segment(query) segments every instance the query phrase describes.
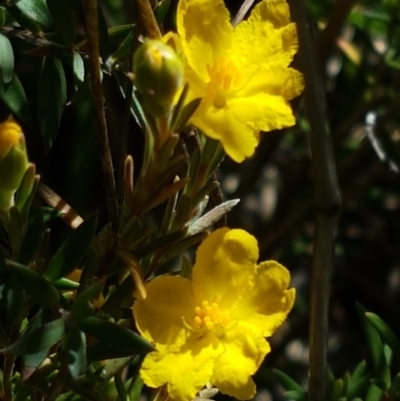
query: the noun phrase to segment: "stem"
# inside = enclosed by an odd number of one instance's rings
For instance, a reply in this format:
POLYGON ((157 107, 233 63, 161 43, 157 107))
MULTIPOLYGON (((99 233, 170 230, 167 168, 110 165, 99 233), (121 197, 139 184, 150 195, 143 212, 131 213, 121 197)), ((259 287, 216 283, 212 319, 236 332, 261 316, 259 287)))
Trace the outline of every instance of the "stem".
POLYGON ((337 217, 340 207, 340 197, 331 138, 329 134, 328 121, 325 110, 325 97, 321 80, 318 60, 310 30, 305 7, 304 0, 293 0, 291 4, 294 18, 297 23, 300 51, 300 57, 306 85, 305 94, 306 113, 311 129, 311 141, 312 167, 314 179, 314 197, 316 212, 316 232, 314 242, 314 251, 312 267, 310 310, 310 364, 309 397, 310 401, 320 401, 325 399, 326 387, 325 381, 326 367, 326 347, 328 331, 328 315, 330 284, 334 243, 334 235, 337 217))
POLYGON ((149 0, 137 0, 137 5, 148 37, 155 39, 159 39, 162 37, 160 29, 154 15, 152 7, 149 0))
MULTIPOLYGON (((118 177, 117 182, 118 200, 122 205, 124 192, 124 187, 125 161, 127 156, 128 146, 128 139, 129 133, 132 102, 133 94, 133 84, 131 79, 127 79, 125 87, 125 97, 122 118, 122 134, 121 143, 119 151, 118 164, 118 177)), ((141 29, 142 22, 139 14, 136 19, 136 26, 134 30, 134 35, 131 46, 129 58, 128 71, 133 71, 133 57, 138 44, 139 33, 141 29)))
POLYGON ((118 209, 114 172, 109 143, 104 105, 104 99, 100 74, 100 59, 99 46, 98 23, 98 12, 96 0, 85 0, 83 2, 86 25, 86 30, 88 45, 90 76, 94 111, 100 147, 101 161, 107 195, 108 212, 114 231, 117 229, 118 209))

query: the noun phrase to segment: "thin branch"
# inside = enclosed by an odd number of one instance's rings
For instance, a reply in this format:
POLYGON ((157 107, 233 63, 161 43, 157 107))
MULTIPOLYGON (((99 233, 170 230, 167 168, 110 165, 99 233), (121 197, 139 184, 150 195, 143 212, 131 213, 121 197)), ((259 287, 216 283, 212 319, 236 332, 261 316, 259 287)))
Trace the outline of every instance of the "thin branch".
MULTIPOLYGON (((133 84, 131 79, 126 79, 124 105, 122 115, 121 143, 118 158, 118 174, 117 181, 118 201, 122 205, 124 188, 123 184, 125 169, 124 167, 128 149, 128 139, 129 133, 131 112, 133 89, 133 84)), ((133 57, 138 45, 139 34, 141 30, 142 22, 140 14, 138 14, 136 20, 129 58, 128 71, 133 71, 133 57)))
POLYGON ((235 26, 239 24, 244 18, 246 14, 249 10, 255 1, 256 0, 244 0, 238 12, 234 18, 232 22, 232 25, 235 26))
POLYGON ((306 113, 311 129, 311 141, 312 167, 314 179, 314 198, 316 210, 316 230, 314 242, 314 249, 311 284, 310 315, 310 364, 309 397, 310 401, 320 401, 326 399, 325 395, 326 389, 325 381, 326 367, 326 347, 328 331, 328 315, 330 283, 336 222, 341 203, 329 127, 325 109, 325 96, 321 79, 321 74, 307 15, 304 0, 292 0, 291 4, 294 18, 297 23, 300 51, 300 57, 306 85, 305 94, 306 113))
POLYGON ((100 74, 100 59, 99 46, 98 23, 98 12, 96 0, 85 0, 83 2, 86 25, 86 31, 88 43, 88 47, 90 78, 95 118, 100 147, 101 161, 107 195, 107 201, 109 217, 112 224, 113 229, 117 230, 118 208, 114 172, 112 159, 110 150, 104 106, 104 99, 100 74))
POLYGON ((397 164, 389 158, 387 154, 383 148, 375 133, 376 125, 376 112, 369 112, 366 116, 365 123, 366 121, 365 129, 366 135, 370 142, 372 147, 376 154, 379 160, 383 163, 388 166, 391 171, 396 174, 399 174, 399 168, 397 164))
POLYGON ((160 29, 154 15, 152 7, 149 0, 136 0, 140 15, 148 37, 155 39, 158 39, 162 37, 160 29))

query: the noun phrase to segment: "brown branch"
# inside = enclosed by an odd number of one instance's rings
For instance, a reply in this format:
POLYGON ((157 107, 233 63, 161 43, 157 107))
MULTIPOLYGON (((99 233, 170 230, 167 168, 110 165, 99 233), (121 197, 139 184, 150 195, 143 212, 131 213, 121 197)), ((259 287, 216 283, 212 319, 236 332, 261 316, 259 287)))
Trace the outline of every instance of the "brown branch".
POLYGON ((300 50, 299 54, 306 85, 305 94, 306 113, 311 129, 311 141, 312 167, 314 179, 314 197, 316 212, 316 230, 314 240, 314 251, 312 267, 310 307, 310 331, 309 335, 310 349, 310 364, 309 397, 310 401, 320 401, 326 399, 326 387, 325 383, 326 367, 326 347, 328 331, 328 315, 330 284, 334 242, 334 235, 338 213, 340 208, 340 197, 332 146, 325 109, 325 95, 323 91, 323 84, 320 78, 321 74, 307 15, 304 0, 292 0, 291 5, 294 19, 297 23, 300 50))
POLYGON ((118 214, 118 208, 114 172, 112 159, 110 149, 105 115, 103 91, 101 82, 100 71, 99 36, 98 31, 98 12, 96 0, 85 0, 83 2, 86 25, 86 30, 88 45, 89 64, 92 95, 97 132, 99 140, 101 159, 101 164, 105 181, 109 217, 115 232, 117 230, 118 214))
POLYGON ((157 39, 161 38, 161 32, 157 22, 154 15, 151 4, 150 4, 149 0, 136 0, 140 15, 147 34, 150 38, 157 39))

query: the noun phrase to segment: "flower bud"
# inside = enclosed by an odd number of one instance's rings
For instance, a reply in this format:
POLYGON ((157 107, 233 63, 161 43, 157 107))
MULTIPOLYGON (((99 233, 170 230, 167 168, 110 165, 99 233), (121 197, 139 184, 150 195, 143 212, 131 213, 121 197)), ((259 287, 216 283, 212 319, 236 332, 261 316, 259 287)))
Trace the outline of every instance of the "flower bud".
POLYGON ((173 48, 158 40, 146 39, 134 56, 134 65, 135 85, 140 94, 143 107, 152 115, 156 117, 166 116, 173 104, 174 97, 183 84, 184 70, 183 60, 177 55, 173 48))
POLYGON ((26 151, 24 135, 20 126, 11 118, 0 124, 0 211, 8 211, 13 204, 15 191, 17 190, 26 171, 28 166, 28 159, 26 151))

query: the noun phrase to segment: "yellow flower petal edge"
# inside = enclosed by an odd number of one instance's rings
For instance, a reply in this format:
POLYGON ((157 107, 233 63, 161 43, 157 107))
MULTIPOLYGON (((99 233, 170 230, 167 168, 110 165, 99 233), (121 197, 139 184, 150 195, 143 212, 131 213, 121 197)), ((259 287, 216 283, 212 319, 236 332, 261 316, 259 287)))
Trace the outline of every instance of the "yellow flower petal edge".
POLYGON ((201 104, 193 117, 191 122, 208 136, 221 142, 227 154, 236 162, 240 162, 253 154, 259 142, 259 132, 290 127, 296 123, 289 101, 300 94, 304 88, 303 76, 289 66, 298 47, 296 27, 290 20, 289 8, 285 0, 264 0, 255 7, 248 20, 233 28, 229 21, 229 13, 222 0, 180 0, 178 5, 177 26, 183 52, 187 60, 186 75, 190 90, 190 99, 202 98, 201 104))
POLYGON ((259 254, 256 239, 244 230, 223 228, 215 231, 206 238, 198 248, 191 281, 181 277, 166 275, 155 278, 146 284, 147 298, 134 301, 133 312, 138 329, 142 336, 155 344, 156 350, 145 357, 141 370, 141 376, 147 385, 156 388, 165 385, 171 401, 189 401, 208 383, 219 388, 221 392, 243 400, 252 398, 256 392, 252 377, 271 348, 265 338, 271 336, 284 321, 293 306, 295 289, 289 289, 290 275, 287 269, 276 261, 257 262, 259 254))

